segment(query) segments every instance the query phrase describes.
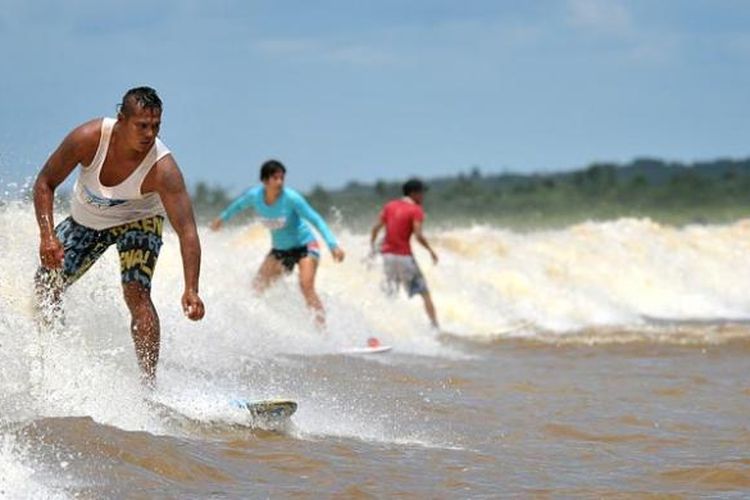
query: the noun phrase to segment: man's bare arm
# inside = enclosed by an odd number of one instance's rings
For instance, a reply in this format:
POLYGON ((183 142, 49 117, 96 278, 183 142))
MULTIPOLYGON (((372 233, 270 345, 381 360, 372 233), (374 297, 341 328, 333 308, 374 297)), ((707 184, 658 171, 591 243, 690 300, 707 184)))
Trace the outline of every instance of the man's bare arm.
POLYGON ((178 236, 182 258, 185 290, 182 299, 183 310, 190 319, 197 320, 202 318, 204 314, 204 306, 198 295, 201 254, 201 248, 193 213, 192 205, 181 173, 176 163, 171 155, 167 155, 157 162, 154 183, 155 190, 159 194, 170 222, 178 236))
POLYGON ((438 260, 437 254, 433 250, 427 240, 424 236, 422 230, 422 221, 414 220, 413 223, 413 232, 417 240, 424 248, 428 250, 433 261, 433 263, 437 264, 438 260))
POLYGON ((379 232, 384 226, 383 220, 378 220, 371 230, 371 234, 370 243, 371 251, 374 255, 375 251, 375 247, 377 236, 379 232))
POLYGON ((40 232, 40 256, 43 266, 49 268, 56 268, 61 265, 63 257, 63 250, 61 245, 54 234, 53 207, 55 189, 66 179, 79 163, 83 163, 89 159, 89 155, 93 156, 92 147, 94 151, 98 143, 91 137, 97 134, 97 120, 93 120, 73 130, 50 156, 38 175, 33 188, 33 198, 36 217, 40 232))

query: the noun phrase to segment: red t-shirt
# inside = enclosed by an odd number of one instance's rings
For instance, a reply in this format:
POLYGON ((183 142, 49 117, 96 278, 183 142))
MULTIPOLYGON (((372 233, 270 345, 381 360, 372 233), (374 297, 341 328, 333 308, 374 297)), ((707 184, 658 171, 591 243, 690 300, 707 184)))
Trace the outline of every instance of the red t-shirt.
POLYGON ((413 225, 414 221, 424 221, 424 213, 422 207, 418 204, 400 199, 389 202, 384 206, 380 215, 380 220, 385 224, 386 230, 385 238, 381 248, 382 253, 387 253, 399 255, 411 255, 410 238, 413 232, 413 225))

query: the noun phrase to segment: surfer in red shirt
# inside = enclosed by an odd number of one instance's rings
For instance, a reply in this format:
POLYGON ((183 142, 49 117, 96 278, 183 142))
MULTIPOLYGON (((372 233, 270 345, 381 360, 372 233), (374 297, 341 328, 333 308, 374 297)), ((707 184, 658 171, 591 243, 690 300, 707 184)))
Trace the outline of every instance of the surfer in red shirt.
POLYGON ((378 221, 371 230, 371 246, 373 253, 376 252, 376 241, 379 231, 385 226, 386 234, 380 250, 383 257, 387 294, 392 295, 397 294, 399 286, 403 286, 410 297, 420 293, 424 301, 425 309, 433 327, 438 328, 435 308, 424 278, 411 251, 410 239, 413 233, 418 242, 429 252, 434 264, 438 262, 437 256, 422 233, 422 224, 424 220, 424 212, 422 208, 423 199, 427 188, 420 179, 410 179, 402 187, 403 197, 389 202, 383 207, 378 221))

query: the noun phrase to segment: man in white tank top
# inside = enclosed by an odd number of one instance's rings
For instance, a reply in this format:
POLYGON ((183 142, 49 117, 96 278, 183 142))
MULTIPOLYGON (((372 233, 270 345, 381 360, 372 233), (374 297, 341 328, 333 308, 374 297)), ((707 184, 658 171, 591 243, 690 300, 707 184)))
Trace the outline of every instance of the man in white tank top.
POLYGON ((148 87, 139 87, 130 90, 124 95, 117 118, 94 119, 74 129, 52 154, 37 177, 34 187, 34 204, 40 232, 40 251, 41 266, 36 276, 36 287, 40 310, 48 321, 59 310, 62 292, 85 273, 110 245, 116 245, 119 253, 124 297, 132 317, 131 329, 143 381, 150 387, 154 382, 159 354, 160 332, 158 316, 150 297, 151 279, 162 243, 161 232, 165 213, 179 238, 184 274, 183 311, 190 320, 200 320, 204 315, 204 306, 198 294, 201 249, 190 200, 181 172, 170 152, 158 137, 161 121, 162 103, 155 90, 148 87), (81 166, 71 202, 71 215, 55 227, 53 220, 54 191, 79 164, 81 166))

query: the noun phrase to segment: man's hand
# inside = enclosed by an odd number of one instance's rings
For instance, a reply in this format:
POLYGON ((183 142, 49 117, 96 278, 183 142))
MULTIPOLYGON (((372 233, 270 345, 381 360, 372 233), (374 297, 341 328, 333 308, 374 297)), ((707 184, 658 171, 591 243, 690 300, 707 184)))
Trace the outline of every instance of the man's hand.
POLYGON ((418 241, 429 253, 435 266, 438 262, 438 258, 437 255, 427 241, 422 232, 422 221, 414 219, 413 222, 413 233, 418 241))
POLYGON ((211 222, 210 227, 213 231, 218 231, 222 226, 222 222, 221 218, 216 218, 211 222))
POLYGON ((41 238, 39 251, 40 255, 40 259, 43 267, 49 269, 58 269, 62 267, 64 259, 64 249, 58 238, 54 234, 41 238))
POLYGON ((345 253, 340 247, 336 247, 331 251, 334 261, 338 262, 342 262, 343 261, 345 257, 345 253))
POLYGON ((204 304, 196 292, 188 290, 183 293, 182 300, 183 313, 190 319, 194 321, 202 319, 205 313, 204 304))
POLYGON ((184 291, 181 301, 184 314, 190 319, 194 321, 202 319, 205 313, 204 305, 198 294, 201 257, 201 248, 197 229, 189 196, 181 173, 172 155, 168 154, 156 163, 142 185, 142 191, 149 187, 159 194, 169 220, 178 237, 182 259, 184 283, 184 291))
POLYGON ((430 250, 430 255, 432 259, 434 265, 437 265, 439 260, 437 255, 431 248, 430 250))

